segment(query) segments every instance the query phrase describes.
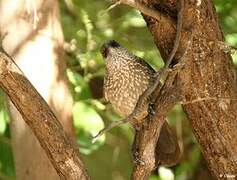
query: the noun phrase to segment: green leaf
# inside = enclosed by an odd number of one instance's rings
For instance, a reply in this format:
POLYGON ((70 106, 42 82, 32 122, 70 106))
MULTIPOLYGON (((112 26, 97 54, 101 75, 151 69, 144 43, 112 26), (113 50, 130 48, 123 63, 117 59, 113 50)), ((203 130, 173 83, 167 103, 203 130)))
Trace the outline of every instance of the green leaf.
POLYGON ((0 141, 0 171, 3 175, 11 177, 15 177, 15 174, 14 165, 12 151, 10 145, 0 141))
POLYGON ((8 121, 9 123, 9 118, 6 104, 6 100, 4 94, 2 90, 0 90, 0 135, 3 135, 4 134, 7 127, 8 121))
POLYGON ((77 100, 82 100, 87 99, 92 97, 91 91, 88 84, 80 74, 72 71, 68 69, 67 72, 68 77, 70 82, 74 85, 74 92, 76 93, 75 98, 77 100))
POLYGON ((92 137, 96 135, 103 127, 104 129, 104 123, 102 119, 98 113, 94 110, 92 106, 91 106, 85 102, 79 102, 75 103, 73 110, 73 117, 75 126, 77 130, 78 140, 78 142, 81 147, 80 146, 80 151, 85 154, 88 154, 95 150, 105 142, 105 137, 104 135, 99 138, 96 143, 92 144, 92 137))
POLYGON ((149 180, 160 180, 160 178, 156 175, 151 175, 149 178, 149 180))
POLYGON ((124 28, 133 27, 139 28, 147 26, 146 25, 146 24, 144 20, 139 12, 135 10, 131 10, 133 11, 128 11, 130 12, 126 14, 126 18, 124 19, 126 19, 123 23, 122 25, 124 28))
POLYGON ((8 118, 8 114, 7 114, 6 110, 2 110, 4 109, 0 110, 0 135, 4 134, 5 131, 7 127, 8 118))

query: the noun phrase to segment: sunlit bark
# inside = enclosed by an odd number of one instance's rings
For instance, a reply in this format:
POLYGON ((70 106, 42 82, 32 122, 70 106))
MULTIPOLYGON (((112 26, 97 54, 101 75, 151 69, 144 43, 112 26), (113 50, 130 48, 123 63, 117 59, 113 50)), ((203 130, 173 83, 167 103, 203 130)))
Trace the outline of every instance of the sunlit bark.
MULTIPOLYGON (((3 41, 3 46, 8 53, 14 58, 21 69, 38 91, 50 105, 57 117, 62 123, 66 131, 73 137, 73 129, 71 115, 72 99, 68 89, 65 74, 65 65, 63 49, 63 36, 61 26, 59 20, 58 4, 56 0, 50 0, 46 1, 40 0, 2 0, 0 3, 0 26, 1 34, 5 37, 3 41)), ((57 174, 31 131, 21 118, 21 116, 11 104, 10 106, 12 143, 15 161, 17 179, 51 179, 49 180, 59 179, 57 174)))

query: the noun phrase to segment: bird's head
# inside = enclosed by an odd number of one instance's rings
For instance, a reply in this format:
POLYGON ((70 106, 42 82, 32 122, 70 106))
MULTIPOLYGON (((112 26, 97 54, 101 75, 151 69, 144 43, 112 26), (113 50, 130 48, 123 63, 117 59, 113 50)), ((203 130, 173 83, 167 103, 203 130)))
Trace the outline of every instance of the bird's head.
POLYGON ((114 40, 109 40, 103 44, 100 51, 105 61, 106 67, 108 72, 112 73, 112 72, 117 70, 121 70, 121 68, 126 68, 129 66, 129 62, 136 60, 135 55, 131 54, 127 49, 114 40))
POLYGON ((121 46, 117 41, 113 40, 108 40, 110 41, 105 42, 102 46, 100 51, 104 59, 105 59, 112 56, 113 57, 115 57, 123 53, 125 53, 123 52, 127 50, 121 46))

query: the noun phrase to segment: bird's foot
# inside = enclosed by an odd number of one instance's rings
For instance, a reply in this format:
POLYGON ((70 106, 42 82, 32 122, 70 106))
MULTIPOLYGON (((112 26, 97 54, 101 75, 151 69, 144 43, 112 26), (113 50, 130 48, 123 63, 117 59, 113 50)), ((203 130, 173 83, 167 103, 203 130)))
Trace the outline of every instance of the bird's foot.
POLYGON ((139 158, 139 153, 136 151, 134 154, 134 158, 133 163, 135 164, 144 166, 145 164, 145 162, 139 158))
POLYGON ((154 109, 154 103, 149 103, 148 108, 148 112, 152 117, 155 113, 155 109, 154 111, 155 107, 154 109))

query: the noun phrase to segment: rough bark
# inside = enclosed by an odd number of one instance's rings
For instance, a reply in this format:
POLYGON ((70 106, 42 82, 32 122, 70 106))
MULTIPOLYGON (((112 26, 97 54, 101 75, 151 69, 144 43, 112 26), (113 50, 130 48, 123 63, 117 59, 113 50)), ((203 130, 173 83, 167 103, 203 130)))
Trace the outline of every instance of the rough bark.
MULTIPOLYGON (((185 8, 183 16, 183 22, 188 29, 184 29, 180 46, 173 64, 177 63, 187 42, 189 29, 193 29, 193 40, 191 48, 187 55, 185 64, 175 80, 182 85, 177 88, 181 93, 183 103, 188 102, 183 107, 192 126, 196 137, 201 146, 203 154, 213 175, 218 179, 236 178, 237 174, 237 123, 236 119, 237 115, 237 102, 236 73, 230 55, 218 48, 218 41, 224 41, 222 33, 219 27, 216 13, 211 0, 185 0, 185 8), (195 101, 201 98, 204 100, 195 101)), ((173 21, 168 21, 161 17, 160 21, 144 16, 150 31, 154 37, 154 40, 163 58, 167 58, 172 49, 176 31, 176 17, 175 0, 165 1, 152 0, 142 1, 148 6, 157 9, 173 21)))
MULTIPOLYGON (((0 86, 8 96, 17 109, 21 114, 26 123, 27 123, 37 138, 40 144, 45 151, 47 155, 58 174, 61 179, 78 180, 85 179, 89 179, 89 178, 77 151, 73 147, 72 143, 61 125, 52 111, 49 107, 44 99, 40 95, 33 86, 26 78, 11 58, 2 51, 0 51, 0 86)), ((30 152, 33 154, 35 152, 30 152)))
MULTIPOLYGON (((71 114, 72 100, 70 93, 68 89, 65 74, 65 63, 63 55, 63 37, 59 19, 58 5, 56 0, 49 0, 45 1, 41 0, 28 1, 22 0, 14 1, 2 0, 0 3, 0 27, 1 33, 4 37, 3 44, 4 49, 15 59, 18 65, 31 82, 48 103, 55 114, 62 124, 67 133, 73 138, 74 136, 71 114)), ((44 151, 40 146, 37 140, 32 132, 22 119, 18 111, 11 104, 10 109, 12 142, 15 161, 17 179, 52 179, 50 180, 59 179, 59 177, 51 164, 44 151)))
POLYGON ((181 156, 180 148, 177 145, 177 139, 174 133, 169 132, 168 135, 169 137, 168 140, 164 133, 161 133, 164 128, 167 128, 167 123, 165 123, 165 118, 170 110, 178 100, 178 96, 179 92, 175 88, 176 86, 172 83, 176 75, 176 72, 173 72, 171 76, 170 75, 161 90, 157 89, 159 93, 157 98, 155 102, 155 113, 144 121, 140 126, 139 130, 136 132, 136 136, 134 144, 135 150, 136 150, 135 155, 135 159, 139 160, 134 165, 132 176, 132 180, 148 179, 152 171, 160 165, 168 165, 170 166, 176 164, 179 160, 181 156), (167 140, 166 143, 168 144, 163 144, 162 140, 167 140), (165 149, 165 152, 161 151, 165 149))

